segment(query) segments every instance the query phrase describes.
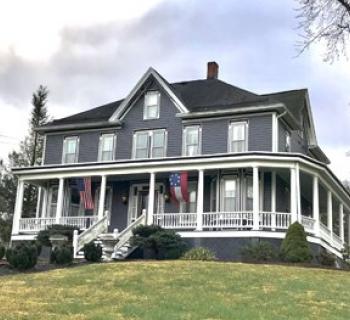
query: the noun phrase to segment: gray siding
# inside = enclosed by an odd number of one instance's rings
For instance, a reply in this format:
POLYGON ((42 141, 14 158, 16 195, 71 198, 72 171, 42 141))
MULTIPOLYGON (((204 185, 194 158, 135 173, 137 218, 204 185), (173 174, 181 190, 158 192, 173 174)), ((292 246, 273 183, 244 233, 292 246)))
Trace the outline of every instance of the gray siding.
POLYGON ((279 120, 278 127, 278 151, 281 152, 286 152, 286 139, 287 129, 285 125, 285 124, 280 121, 279 120))
POLYGON ((64 135, 60 134, 56 135, 47 135, 46 138, 45 159, 44 160, 45 165, 46 164, 58 164, 62 162, 62 157, 63 143, 64 135))
POLYGON ((249 123, 248 136, 248 151, 272 151, 272 115, 267 115, 265 116, 255 116, 248 119, 249 123))
POLYGON ((293 152, 307 154, 306 149, 306 147, 304 139, 301 138, 297 131, 292 131, 291 136, 291 151, 293 152))

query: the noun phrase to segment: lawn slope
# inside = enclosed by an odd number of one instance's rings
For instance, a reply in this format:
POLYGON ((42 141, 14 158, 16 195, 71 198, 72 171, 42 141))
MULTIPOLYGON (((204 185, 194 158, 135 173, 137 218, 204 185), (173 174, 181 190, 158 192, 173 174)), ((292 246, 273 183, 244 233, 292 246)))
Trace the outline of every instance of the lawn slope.
POLYGON ((40 273, 15 275, 0 277, 0 319, 134 319, 164 320, 181 319, 327 319, 350 319, 350 272, 294 267, 211 262, 164 261, 166 262, 127 262, 89 265, 40 273))

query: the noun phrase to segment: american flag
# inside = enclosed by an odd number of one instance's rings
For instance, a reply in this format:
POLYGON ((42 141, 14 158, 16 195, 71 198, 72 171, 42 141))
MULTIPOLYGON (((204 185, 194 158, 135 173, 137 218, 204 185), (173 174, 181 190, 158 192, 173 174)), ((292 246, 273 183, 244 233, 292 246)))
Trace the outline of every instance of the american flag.
POLYGON ((94 209, 94 205, 92 197, 91 188, 91 179, 89 176, 88 178, 78 179, 76 180, 76 184, 78 189, 80 193, 80 201, 84 203, 84 205, 85 209, 92 210, 94 209))
POLYGON ((169 178, 170 188, 170 192, 173 200, 177 203, 181 201, 189 202, 188 193, 188 172, 181 172, 179 173, 171 173, 169 178))

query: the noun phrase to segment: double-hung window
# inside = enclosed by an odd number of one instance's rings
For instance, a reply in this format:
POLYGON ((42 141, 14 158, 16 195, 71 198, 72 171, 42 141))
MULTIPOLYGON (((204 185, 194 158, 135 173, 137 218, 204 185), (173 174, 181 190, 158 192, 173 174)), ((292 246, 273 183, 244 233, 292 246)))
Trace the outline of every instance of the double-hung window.
POLYGON ((157 91, 150 91, 145 94, 144 103, 144 120, 157 119, 159 118, 160 100, 160 93, 157 91))
POLYGON ((67 137, 64 139, 63 148, 63 153, 62 162, 65 164, 78 162, 78 152, 79 138, 76 136, 70 136, 72 137, 67 137))
POLYGON ((137 159, 148 158, 158 158, 165 157, 166 153, 166 139, 167 135, 165 129, 159 129, 155 130, 148 130, 135 132, 134 137, 133 154, 133 158, 137 159))
POLYGON ((187 126, 184 128, 183 137, 183 155, 186 156, 193 156, 200 155, 201 153, 201 127, 198 125, 190 125, 192 126, 187 126))
POLYGON ((229 152, 246 152, 248 149, 248 122, 246 121, 242 121, 238 122, 231 122, 229 128, 229 152))
POLYGON ((116 135, 112 133, 107 133, 109 134, 103 134, 100 136, 99 147, 98 160, 101 161, 110 161, 114 160, 115 149, 116 143, 116 135))
POLYGON ((239 199, 238 194, 238 179, 234 177, 228 177, 222 180, 222 204, 221 204, 223 211, 228 212, 236 212, 238 209, 238 203, 239 199))

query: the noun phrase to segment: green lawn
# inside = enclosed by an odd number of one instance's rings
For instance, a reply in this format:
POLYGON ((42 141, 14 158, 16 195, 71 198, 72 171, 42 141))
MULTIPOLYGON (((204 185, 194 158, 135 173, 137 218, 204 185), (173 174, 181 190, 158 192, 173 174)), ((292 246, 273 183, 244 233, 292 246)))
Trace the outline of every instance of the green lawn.
POLYGON ((270 265, 255 265, 234 263, 177 261, 153 262, 145 262, 126 262, 88 265, 39 273, 14 275, 0 277, 0 319, 148 319, 152 320, 191 319, 339 319, 350 319, 350 272, 270 265))

